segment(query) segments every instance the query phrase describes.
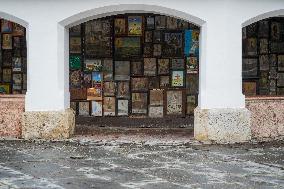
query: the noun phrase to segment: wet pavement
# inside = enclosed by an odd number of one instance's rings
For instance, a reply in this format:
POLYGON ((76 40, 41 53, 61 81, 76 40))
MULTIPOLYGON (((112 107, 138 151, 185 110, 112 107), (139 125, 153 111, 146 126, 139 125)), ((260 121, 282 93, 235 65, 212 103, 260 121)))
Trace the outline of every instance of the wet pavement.
POLYGON ((128 141, 118 140, 102 140, 78 137, 72 140, 54 142, 13 140, 15 141, 0 140, 0 189, 23 188, 96 188, 109 189, 132 188, 144 188, 151 189, 170 188, 175 189, 186 188, 284 188, 284 142, 236 145, 202 145, 194 141, 175 142, 163 137, 164 141, 151 139, 142 141, 135 141, 135 137, 128 141))

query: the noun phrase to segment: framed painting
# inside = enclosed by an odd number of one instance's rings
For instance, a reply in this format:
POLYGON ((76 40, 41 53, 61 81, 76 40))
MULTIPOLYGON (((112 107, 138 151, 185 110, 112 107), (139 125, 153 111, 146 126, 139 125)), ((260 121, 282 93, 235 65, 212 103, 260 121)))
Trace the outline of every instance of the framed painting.
POLYGON ((4 33, 11 33, 12 31, 13 26, 12 22, 8 21, 9 20, 2 19, 1 22, 1 31, 4 33))
POLYGON ((19 37, 13 37, 13 47, 14 49, 18 49, 21 48, 21 38, 19 37))
POLYGON ((13 77, 13 87, 12 85, 13 90, 22 90, 22 74, 15 74, 14 72, 13 77))
POLYGON ((160 57, 162 54, 162 45, 160 44, 153 44, 153 56, 156 57, 160 57))
POLYGON ((166 22, 167 20, 166 24, 166 28, 172 30, 176 30, 177 28, 177 19, 173 17, 166 17, 166 22))
POLYGON ((103 115, 106 116, 115 116, 116 110, 115 97, 104 97, 103 100, 103 115))
POLYGON ((113 60, 111 59, 104 59, 103 62, 103 77, 104 81, 109 81, 113 80, 113 60))
POLYGON ((102 72, 100 72, 94 71, 96 72, 92 72, 92 86, 94 86, 99 83, 101 84, 102 82, 102 72))
POLYGON ((258 24, 258 37, 263 38, 268 38, 269 36, 269 21, 267 20, 261 20, 263 21, 259 21, 258 24))
POLYGON ((260 71, 268 71, 269 69, 269 55, 260 55, 259 58, 260 71))
POLYGON ((170 76, 160 76, 160 88, 166 88, 170 86, 170 76))
POLYGON ((173 70, 171 73, 171 86, 174 87, 184 87, 185 81, 184 83, 185 78, 184 75, 184 71, 177 70, 173 70))
POLYGON ((85 57, 90 58, 102 58, 111 57, 112 55, 112 42, 111 37, 106 35, 106 36, 102 34, 102 32, 92 32, 85 35, 85 57))
POLYGON ((187 29, 188 29, 189 25, 187 21, 181 19, 177 19, 177 25, 178 29, 182 30, 187 29))
POLYGON ((90 88, 87 89, 87 100, 102 100, 102 85, 100 84, 96 84, 94 87, 90 88))
POLYGON ((182 57, 183 55, 183 34, 180 32, 165 32, 164 35, 164 45, 162 49, 162 52, 163 56, 168 57, 182 57))
POLYGON ((79 55, 71 55, 69 58, 69 69, 74 70, 81 69, 81 56, 79 55))
POLYGON ((278 73, 277 86, 278 87, 284 87, 284 73, 278 73))
POLYGON ((187 74, 186 79, 186 84, 187 94, 196 94, 198 93, 199 85, 199 78, 198 74, 187 74))
POLYGON ((81 77, 82 73, 81 70, 77 70, 75 71, 70 71, 69 77, 70 81, 70 88, 76 88, 81 87, 82 81, 81 77))
POLYGON ((146 43, 145 45, 144 43, 143 53, 144 57, 152 57, 153 55, 153 47, 151 43, 146 43))
POLYGON ((83 73, 83 86, 87 88, 93 87, 92 86, 92 74, 88 73, 83 73))
POLYGON ((115 82, 111 81, 107 82, 104 82, 103 86, 104 86, 103 88, 104 96, 115 96, 115 88, 116 90, 115 82))
POLYGON ((156 58, 144 58, 144 75, 147 76, 155 76, 156 74, 156 70, 157 66, 156 63, 156 58))
POLYGON ((145 41, 144 39, 145 43, 151 43, 153 40, 153 32, 151 31, 145 31, 145 41))
POLYGON ((259 39, 259 53, 262 54, 267 54, 268 52, 268 39, 259 39))
POLYGON ((251 24, 246 27, 247 29, 247 36, 249 37, 253 37, 257 36, 257 31, 258 27, 257 29, 257 23, 252 23, 254 24, 251 24))
POLYGON ((166 102, 165 109, 165 115, 174 116, 184 116, 185 112, 185 104, 184 106, 185 99, 185 95, 183 90, 167 90, 165 93, 165 104, 166 102))
POLYGON ((158 30, 165 29, 166 27, 166 16, 155 16, 155 28, 158 30))
POLYGON ((97 19, 95 20, 91 20, 85 23, 85 33, 96 32, 101 32, 102 30, 102 23, 101 19, 97 19))
POLYGON ((162 41, 162 32, 160 31, 155 30, 154 32, 153 30, 153 42, 156 43, 161 43, 162 41))
POLYGON ((16 23, 13 23, 13 36, 24 36, 25 34, 25 28, 22 26, 16 23))
POLYGON ((280 23, 278 22, 272 22, 271 25, 271 40, 276 41, 278 41, 280 38, 280 23))
POLYGON ((12 78, 12 69, 8 68, 4 68, 2 71, 3 76, 2 79, 3 82, 11 82, 12 78))
POLYGON ((2 37, 2 49, 12 49, 12 35, 10 34, 3 34, 2 37))
POLYGON ((257 44, 257 39, 255 38, 248 38, 246 42, 246 48, 247 46, 246 50, 246 54, 249 56, 256 56, 257 54, 257 49, 258 51, 257 44))
POLYGON ((197 106, 196 101, 196 96, 194 95, 188 95, 187 98, 187 103, 186 114, 189 115, 194 115, 194 110, 196 107, 197 106))
POLYGON ((132 114, 147 114, 147 102, 148 104, 147 100, 148 94, 146 93, 132 93, 132 114))
POLYGON ((73 100, 86 100, 87 98, 87 89, 85 88, 72 88, 68 89, 70 90, 70 99, 73 100))
POLYGON ((141 56, 141 42, 140 37, 119 37, 115 38, 115 56, 117 57, 126 58, 133 57, 137 57, 141 56))
POLYGON ((169 73, 169 59, 158 59, 158 75, 168 75, 169 73))
POLYGON ((148 112, 149 117, 154 118, 162 118, 164 115, 164 110, 163 106, 149 106, 149 114, 148 112))
POLYGON ((115 18, 114 21, 114 31, 115 35, 122 35, 126 34, 126 22, 125 18, 115 18))
POLYGON ((257 77, 258 71, 258 59, 249 59, 245 58, 244 60, 243 58, 242 69, 242 73, 243 77, 257 77))
POLYGON ((197 73, 198 71, 198 61, 197 57, 187 57, 186 60, 186 67, 187 73, 197 73))
POLYGON ((83 102, 79 102, 79 115, 84 116, 89 116, 90 114, 90 105, 89 101, 85 101, 83 102))
POLYGON ((134 91, 148 91, 148 78, 144 77, 132 77, 131 80, 131 90, 134 91))
POLYGON ((2 50, 2 65, 7 67, 11 67, 12 65, 12 51, 8 50, 4 50, 3 52, 2 50))
POLYGON ((14 57, 12 58, 13 66, 13 72, 21 72, 22 70, 22 62, 20 57, 14 57))
POLYGON ((171 59, 171 69, 175 69, 179 70, 179 69, 183 70, 185 66, 184 65, 184 59, 180 58, 173 58, 175 59, 171 59))
POLYGON ((143 17, 141 16, 128 16, 128 35, 131 36, 141 36, 143 31, 142 30, 142 25, 143 17))
POLYGON ((81 34, 81 25, 77 25, 72 27, 69 29, 70 36, 80 36, 81 34))
POLYGON ((0 94, 10 94, 10 84, 0 84, 0 94))
POLYGON ((284 55, 278 55, 278 71, 284 71, 284 55))
POLYGON ((164 90, 160 89, 158 90, 150 90, 150 105, 153 106, 163 106, 163 100, 164 94, 164 90))
POLYGON ((151 89, 159 89, 160 88, 159 85, 159 77, 148 77, 148 88, 151 89))
POLYGON ((81 53, 81 37, 70 37, 70 44, 69 49, 70 53, 81 53))
POLYGON ((143 62, 141 61, 132 61, 131 64, 131 75, 136 76, 142 76, 143 74, 143 62))
POLYGON ((129 80, 130 78, 130 61, 116 61, 114 62, 115 70, 115 80, 129 80))
POLYGON ((155 29, 155 18, 150 16, 148 17, 146 17, 146 29, 152 30, 155 29))
POLYGON ((117 115, 120 116, 128 116, 129 112, 128 107, 129 109, 129 100, 119 99, 117 101, 117 115))
POLYGON ((85 59, 84 65, 85 63, 84 71, 86 72, 90 72, 94 71, 95 67, 94 69, 95 65, 94 61, 89 59, 85 59))
POLYGON ((91 114, 92 116, 101 117, 103 114, 102 108, 103 104, 102 106, 102 101, 92 101, 91 104, 91 111, 92 109, 91 114))
POLYGON ((256 82, 254 81, 247 81, 243 82, 243 94, 246 96, 256 96, 257 86, 256 82))
POLYGON ((260 72, 259 87, 261 89, 268 89, 269 85, 269 72, 260 72))
POLYGON ((277 67, 270 67, 269 74, 269 78, 272 79, 277 79, 277 75, 278 71, 277 73, 277 67))
POLYGON ((127 81, 121 81, 117 83, 117 98, 129 98, 129 93, 130 95, 129 88, 129 82, 127 81))

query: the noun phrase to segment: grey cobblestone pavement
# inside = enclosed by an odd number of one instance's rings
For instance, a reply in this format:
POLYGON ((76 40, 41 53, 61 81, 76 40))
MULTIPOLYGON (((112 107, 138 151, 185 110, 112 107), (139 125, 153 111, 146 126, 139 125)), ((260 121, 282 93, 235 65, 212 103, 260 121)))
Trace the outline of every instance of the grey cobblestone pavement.
POLYGON ((178 189, 191 188, 284 188, 284 143, 280 142, 257 144, 231 145, 202 145, 190 142, 174 144, 166 143, 128 142, 109 142, 86 140, 76 140, 51 142, 35 141, 26 141, 18 140, 12 141, 0 140, 0 189, 23 188, 52 188, 56 189, 65 188, 97 188, 108 189, 145 188, 149 189, 160 188, 178 189))

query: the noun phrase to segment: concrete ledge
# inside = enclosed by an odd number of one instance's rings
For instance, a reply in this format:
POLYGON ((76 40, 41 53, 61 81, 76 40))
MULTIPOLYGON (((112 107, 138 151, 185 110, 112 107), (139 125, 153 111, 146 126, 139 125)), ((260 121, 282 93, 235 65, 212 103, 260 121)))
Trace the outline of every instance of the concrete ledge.
POLYGON ((246 142, 251 139, 250 118, 250 113, 247 109, 243 108, 237 109, 200 109, 198 106, 194 111, 194 136, 196 140, 203 141, 212 141, 218 143, 237 143, 246 142))
POLYGON ((23 121, 22 133, 22 137, 26 139, 65 139, 70 137, 73 135, 75 127, 75 113, 72 109, 68 109, 64 111, 33 111, 25 112, 22 117, 23 121))

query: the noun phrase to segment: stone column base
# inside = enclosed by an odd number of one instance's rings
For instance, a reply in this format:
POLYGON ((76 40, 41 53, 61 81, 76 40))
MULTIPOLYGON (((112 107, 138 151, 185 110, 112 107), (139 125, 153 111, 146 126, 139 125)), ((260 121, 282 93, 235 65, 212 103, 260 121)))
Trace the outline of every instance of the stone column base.
POLYGON ((22 130, 22 137, 25 139, 65 139, 70 137, 73 135, 75 127, 75 113, 72 109, 68 109, 64 111, 29 111, 24 113, 22 118, 23 123, 22 130))
POLYGON ((200 109, 198 106, 194 111, 194 136, 196 140, 203 141, 211 141, 222 144, 225 143, 236 143, 245 142, 251 140, 250 116, 250 112, 246 108, 234 109, 200 109))

